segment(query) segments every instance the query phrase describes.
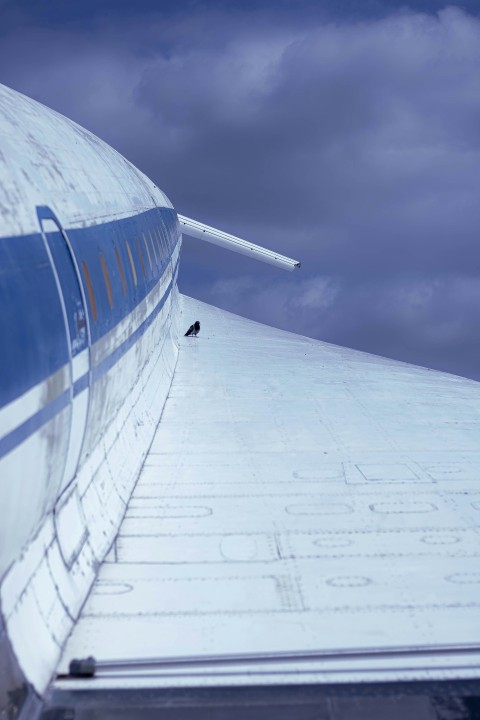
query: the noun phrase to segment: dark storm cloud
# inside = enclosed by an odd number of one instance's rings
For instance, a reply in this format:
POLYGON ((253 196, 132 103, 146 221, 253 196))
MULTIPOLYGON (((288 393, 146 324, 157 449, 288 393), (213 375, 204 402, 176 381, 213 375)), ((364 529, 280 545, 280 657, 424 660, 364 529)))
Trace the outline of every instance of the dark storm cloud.
POLYGON ((160 184, 180 211, 301 259, 302 272, 289 277, 218 251, 201 250, 192 242, 186 242, 182 283, 184 291, 258 319, 324 339, 480 378, 480 203, 480 20, 454 7, 432 15, 409 11, 363 20, 320 18, 306 2, 304 15, 274 14, 264 3, 258 11, 220 8, 182 13, 140 15, 126 22, 99 20, 94 30, 28 27, 10 34, 0 49, 1 80, 58 109, 105 138, 160 184))
MULTIPOLYGON (((3 10, 2 29, 10 31, 14 28, 27 24, 60 27, 91 28, 99 18, 118 19, 126 20, 139 15, 157 13, 160 9, 164 17, 184 16, 188 14, 202 14, 212 10, 225 13, 231 13, 241 8, 242 12, 255 13, 274 10, 275 18, 287 20, 291 23, 297 18, 308 14, 325 19, 336 19, 353 20, 383 17, 400 9, 421 12, 436 13, 445 6, 444 0, 412 0, 405 2, 394 0, 305 0, 263 0, 139 0, 134 3, 129 0, 85 0, 81 2, 69 3, 62 0, 0 0, 0 6, 3 10)), ((479 14, 478 0, 462 0, 461 7, 472 14, 479 14)))

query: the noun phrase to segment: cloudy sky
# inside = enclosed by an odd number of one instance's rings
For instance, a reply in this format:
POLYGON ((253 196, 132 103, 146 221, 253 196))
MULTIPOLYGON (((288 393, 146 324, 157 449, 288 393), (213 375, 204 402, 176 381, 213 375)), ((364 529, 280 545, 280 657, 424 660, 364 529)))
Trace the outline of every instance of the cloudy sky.
POLYGON ((180 287, 184 292, 245 316, 320 339, 480 379, 480 0, 448 5, 436 0, 413 0, 407 5, 390 0, 203 1, 119 0, 71 2, 56 0, 0 0, 0 80, 60 111, 101 136, 156 181, 169 196, 178 211, 301 260, 302 270, 289 274, 189 239, 185 241, 180 287))

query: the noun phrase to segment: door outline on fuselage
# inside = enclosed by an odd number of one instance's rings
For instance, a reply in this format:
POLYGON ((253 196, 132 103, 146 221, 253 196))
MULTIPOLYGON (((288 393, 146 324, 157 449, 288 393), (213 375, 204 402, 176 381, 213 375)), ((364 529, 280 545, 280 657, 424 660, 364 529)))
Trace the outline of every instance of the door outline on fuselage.
POLYGON ((87 301, 81 277, 78 263, 69 238, 62 224, 54 212, 47 206, 37 206, 36 210, 40 231, 55 280, 64 322, 67 341, 70 373, 70 401, 72 408, 72 415, 70 424, 67 455, 65 461, 61 486, 62 493, 74 478, 78 467, 78 463, 81 457, 85 441, 87 425, 90 412, 90 391, 92 376, 91 351, 91 329, 87 301), (87 373, 88 381, 86 389, 87 395, 86 408, 83 414, 85 420, 81 440, 78 447, 78 451, 71 477, 66 477, 69 468, 70 452, 72 441, 72 433, 74 422, 74 377, 72 341, 67 312, 60 278, 47 235, 51 231, 45 230, 44 225, 46 221, 53 222, 63 239, 72 264, 77 283, 85 320, 86 336, 87 343, 86 348, 80 352, 86 352, 88 367, 87 373))

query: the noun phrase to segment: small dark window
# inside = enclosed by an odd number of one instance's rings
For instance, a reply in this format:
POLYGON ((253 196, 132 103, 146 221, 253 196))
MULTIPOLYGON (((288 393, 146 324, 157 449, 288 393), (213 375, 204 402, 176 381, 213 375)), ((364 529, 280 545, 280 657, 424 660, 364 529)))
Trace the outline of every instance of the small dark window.
POLYGON ((87 292, 89 299, 91 314, 94 321, 98 320, 97 319, 97 310, 95 297, 90 275, 86 262, 82 261, 82 268, 86 283, 87 288, 87 292))
POLYGON ((151 272, 153 269, 151 257, 150 252, 145 235, 145 234, 142 233, 142 235, 146 251, 149 263, 150 268, 151 272))
POLYGON ((135 240, 138 253, 140 260, 143 276, 146 277, 146 274, 144 262, 139 242, 137 238, 135 240))
POLYGON ((119 270, 123 294, 126 295, 127 291, 126 280, 123 266, 119 252, 116 246, 114 249, 116 260, 119 270))
POLYGON ((156 236, 157 245, 159 249, 160 256, 161 258, 163 254, 162 249, 162 244, 160 239, 159 234, 156 228, 154 230, 155 238, 156 236))
POLYGON ((134 284, 136 287, 138 283, 136 270, 133 257, 128 241, 126 241, 126 246, 131 268, 134 284))
POLYGON ((148 234, 150 241, 150 242, 155 259, 156 264, 157 264, 158 266, 159 262, 157 254, 157 251, 154 243, 153 240, 151 232, 148 233, 148 234))
POLYGON ((114 303, 113 301, 113 297, 111 283, 106 262, 104 256, 100 252, 99 256, 105 283, 110 308, 113 308, 114 303))

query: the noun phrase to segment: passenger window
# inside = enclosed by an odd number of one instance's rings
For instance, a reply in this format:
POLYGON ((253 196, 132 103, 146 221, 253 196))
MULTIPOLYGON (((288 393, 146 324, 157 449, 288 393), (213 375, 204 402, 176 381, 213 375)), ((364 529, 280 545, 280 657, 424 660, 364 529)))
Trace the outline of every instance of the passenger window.
POLYGON ((145 267, 141 250, 139 242, 137 238, 136 237, 135 241, 138 253, 140 260, 143 276, 146 277, 146 274, 145 267))
POLYGON ((153 240, 151 232, 149 231, 148 235, 150 240, 150 242, 157 266, 158 266, 159 262, 157 254, 157 251, 154 243, 153 240))
POLYGON ((89 271, 86 262, 82 260, 82 269, 86 283, 87 288, 87 292, 89 299, 91 314, 94 321, 98 320, 97 319, 97 310, 95 297, 93 287, 91 280, 89 271))
POLYGON ((162 226, 158 226, 158 234, 160 242, 162 246, 162 247, 167 254, 168 256, 168 246, 165 239, 165 234, 162 226))
POLYGON ((138 283, 136 270, 133 257, 128 241, 126 241, 126 246, 132 273, 133 280, 135 285, 136 287, 138 283))
POLYGON ((120 255, 118 249, 114 245, 114 250, 117 264, 119 270, 123 294, 126 295, 127 291, 126 280, 123 266, 120 255))
POLYGON ((104 256, 100 252, 99 256, 107 292, 108 300, 111 309, 114 304, 113 297, 110 279, 106 262, 104 256))
POLYGON ((151 272, 153 269, 151 257, 150 252, 145 235, 143 232, 142 235, 146 251, 149 263, 150 268, 151 272))
POLYGON ((162 252, 162 246, 159 237, 159 235, 156 228, 154 228, 154 232, 156 239, 158 248, 159 248, 160 257, 162 257, 163 253, 162 252))

